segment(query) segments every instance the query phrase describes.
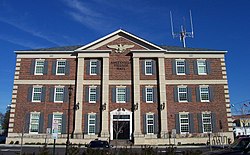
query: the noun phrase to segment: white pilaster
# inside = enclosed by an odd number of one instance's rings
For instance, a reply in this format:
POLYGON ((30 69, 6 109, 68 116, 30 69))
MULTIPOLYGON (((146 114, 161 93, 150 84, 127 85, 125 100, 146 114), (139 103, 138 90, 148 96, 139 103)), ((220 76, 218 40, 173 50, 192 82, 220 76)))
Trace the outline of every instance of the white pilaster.
POLYGON ((75 126, 75 133, 78 134, 82 133, 82 104, 83 100, 82 102, 83 96, 83 82, 84 78, 83 80, 84 74, 84 58, 80 57, 79 59, 78 57, 77 75, 76 92, 76 103, 79 103, 79 110, 76 110, 76 114, 75 121, 76 121, 75 126))
POLYGON ((134 136, 136 137, 140 135, 141 135, 141 117, 140 112, 141 114, 140 109, 140 79, 139 58, 135 58, 134 56, 133 61, 133 76, 134 74, 133 78, 134 82, 133 88, 134 86, 134 94, 138 94, 136 95, 134 95, 134 99, 133 103, 136 104, 138 103, 138 109, 134 111, 134 136))
POLYGON ((102 81, 103 79, 102 86, 102 104, 106 103, 106 109, 102 111, 102 126, 101 137, 109 137, 109 126, 108 128, 109 120, 109 58, 105 57, 103 59, 103 67, 102 81))
POLYGON ((161 113, 161 135, 166 134, 168 132, 167 123, 167 108, 166 95, 166 91, 165 74, 165 59, 163 57, 159 57, 161 58, 158 58, 158 62, 159 66, 158 64, 159 69, 158 67, 159 75, 159 82, 160 98, 160 105, 162 106, 161 113), (164 110, 163 108, 164 106, 164 110))

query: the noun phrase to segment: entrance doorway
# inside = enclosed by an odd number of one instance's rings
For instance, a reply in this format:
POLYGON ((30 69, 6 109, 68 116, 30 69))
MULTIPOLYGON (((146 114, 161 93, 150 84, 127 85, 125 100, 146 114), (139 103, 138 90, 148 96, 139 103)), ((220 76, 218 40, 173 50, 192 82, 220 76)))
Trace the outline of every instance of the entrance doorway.
POLYGON ((132 128, 132 112, 128 110, 119 108, 120 109, 113 110, 115 111, 110 112, 110 139, 113 140, 115 139, 120 140, 131 140, 132 128))
POLYGON ((112 139, 129 139, 129 132, 130 134, 129 127, 129 121, 114 121, 113 124, 113 132, 114 138, 112 139))

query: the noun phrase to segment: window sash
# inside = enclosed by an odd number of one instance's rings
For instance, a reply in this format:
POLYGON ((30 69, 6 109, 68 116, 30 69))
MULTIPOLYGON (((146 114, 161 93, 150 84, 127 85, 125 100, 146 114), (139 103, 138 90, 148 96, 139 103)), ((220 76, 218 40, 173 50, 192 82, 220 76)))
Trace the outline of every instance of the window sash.
POLYGON ((40 113, 30 113, 30 120, 29 133, 38 133, 39 127, 39 123, 40 113))
POLYGON ((126 88, 116 88, 116 103, 125 103, 126 101, 126 88))
POLYGON ((207 74, 206 68, 206 64, 205 60, 197 60, 197 66, 198 74, 200 75, 204 74, 202 75, 207 74))
POLYGON ((153 88, 146 88, 146 102, 148 103, 152 103, 153 101, 153 88))
POLYGON ((211 119, 211 113, 208 113, 204 114, 203 112, 202 117, 203 134, 204 133, 211 133, 212 131, 212 125, 211 121, 212 117, 211 119))
POLYGON ((64 60, 58 60, 57 63, 57 72, 56 70, 57 75, 65 75, 65 73, 66 61, 64 60))
POLYGON ((176 71, 177 75, 185 75, 185 61, 183 60, 176 60, 176 71))
POLYGON ((54 102, 63 102, 64 96, 64 87, 55 87, 55 92, 54 97, 55 95, 54 99, 54 102))
POLYGON ((96 103, 96 87, 90 87, 89 90, 89 103, 96 103))
POLYGON ((97 75, 97 60, 90 60, 90 75, 97 75))
POLYGON ((42 88, 43 87, 33 87, 32 100, 32 102, 41 102, 42 88))
POLYGON ((187 102, 188 100, 187 87, 178 87, 178 98, 179 102, 187 102))
POLYGON ((180 129, 180 133, 182 134, 189 133, 189 114, 179 114, 180 129))
POLYGON ((145 60, 145 75, 152 75, 153 70, 152 65, 153 64, 152 60, 145 60))
POLYGON ((88 134, 95 134, 95 130, 96 118, 96 114, 89 114, 88 117, 88 134))
POLYGON ((35 75, 43 75, 44 65, 44 60, 36 60, 35 71, 35 75))
POLYGON ((202 86, 204 87, 200 87, 200 98, 201 102, 209 102, 209 89, 210 88, 206 87, 202 86))
POLYGON ((146 123, 147 129, 147 134, 154 134, 154 115, 152 114, 147 114, 146 117, 147 120, 146 121, 147 125, 146 123))

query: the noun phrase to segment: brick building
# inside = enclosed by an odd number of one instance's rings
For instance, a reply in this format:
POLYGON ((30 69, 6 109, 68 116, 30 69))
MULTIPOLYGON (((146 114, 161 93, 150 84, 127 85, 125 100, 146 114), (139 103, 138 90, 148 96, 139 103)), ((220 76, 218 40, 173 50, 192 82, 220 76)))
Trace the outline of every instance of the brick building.
POLYGON ((74 133, 70 141, 74 143, 84 143, 97 138, 102 139, 122 139, 131 140, 136 144, 169 144, 169 133, 176 137, 175 142, 188 143, 205 143, 209 132, 215 137, 221 134, 228 137, 232 137, 232 122, 225 61, 225 51, 167 46, 160 46, 153 44, 123 30, 118 30, 110 34, 86 45, 16 51, 16 67, 14 81, 8 138, 6 142, 20 140, 20 133, 24 132, 24 142, 44 142, 47 133, 53 128, 53 124, 58 124, 58 143, 66 143, 66 137, 69 99, 71 101, 70 133, 74 133), (69 97, 69 86, 73 88, 71 100, 69 97), (75 108, 75 123, 73 113, 75 108))

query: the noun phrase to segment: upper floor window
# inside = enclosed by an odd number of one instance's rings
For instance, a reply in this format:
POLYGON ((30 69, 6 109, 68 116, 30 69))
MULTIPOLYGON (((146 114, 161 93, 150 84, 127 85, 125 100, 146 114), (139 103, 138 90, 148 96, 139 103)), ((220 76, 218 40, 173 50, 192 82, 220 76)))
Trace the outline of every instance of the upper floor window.
POLYGON ((180 133, 182 134, 189 133, 189 114, 187 113, 180 113, 179 115, 180 129, 180 133))
POLYGON ((202 120, 203 132, 206 133, 212 132, 212 128, 211 117, 211 113, 202 113, 202 120))
POLYGON ((153 101, 153 88, 151 87, 147 87, 146 90, 146 102, 148 103, 152 103, 153 101))
POLYGON ((204 60, 197 60, 197 64, 198 72, 199 75, 206 75, 207 74, 206 65, 206 61, 204 60))
POLYGON ((145 75, 152 75, 153 73, 153 64, 152 60, 145 60, 145 75))
POLYGON ((185 60, 176 60, 176 71, 177 75, 185 75, 185 60))
POLYGON ((125 103, 126 101, 126 87, 117 87, 116 90, 116 103, 125 103))
POLYGON ((90 75, 97 75, 97 65, 98 61, 96 60, 90 60, 90 75))
POLYGON ((95 134, 95 130, 96 128, 95 123, 96 125, 96 114, 88 114, 88 134, 95 134))
POLYGON ((66 69, 66 60, 59 60, 57 61, 56 74, 59 75, 65 75, 66 69))
POLYGON ((147 134, 153 134, 154 132, 154 114, 148 114, 146 115, 146 119, 147 125, 146 123, 147 130, 147 134))
POLYGON ((57 123, 58 125, 58 133, 61 134, 62 132, 62 114, 58 113, 54 113, 53 116, 53 122, 57 123))
POLYGON ((42 96, 42 86, 36 86, 38 87, 33 87, 32 100, 32 102, 41 102, 42 96))
POLYGON ((209 102, 209 87, 207 86, 201 86, 199 87, 200 91, 200 95, 199 93, 200 97, 200 101, 203 102, 209 102))
POLYGON ((38 112, 31 112, 30 115, 30 120, 29 133, 33 133, 37 134, 39 130, 39 123, 40 113, 38 112))
POLYGON ((97 93, 97 91, 96 87, 89 87, 89 103, 96 103, 97 93))
POLYGON ((46 61, 42 60, 36 60, 35 65, 35 75, 43 75, 44 71, 44 62, 46 61))
POLYGON ((54 96, 54 102, 63 102, 64 98, 64 87, 55 87, 54 96))
POLYGON ((187 102, 188 100, 188 96, 187 87, 183 86, 184 87, 178 87, 178 101, 181 102, 187 102))

